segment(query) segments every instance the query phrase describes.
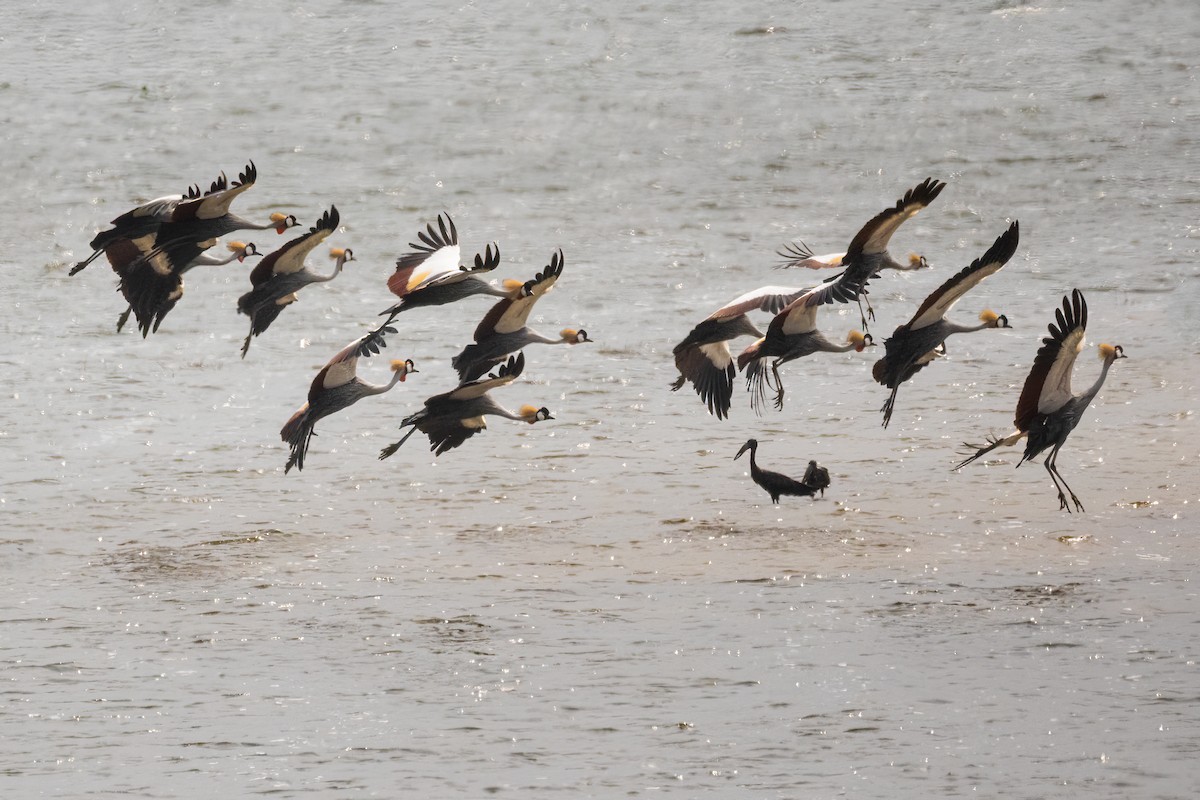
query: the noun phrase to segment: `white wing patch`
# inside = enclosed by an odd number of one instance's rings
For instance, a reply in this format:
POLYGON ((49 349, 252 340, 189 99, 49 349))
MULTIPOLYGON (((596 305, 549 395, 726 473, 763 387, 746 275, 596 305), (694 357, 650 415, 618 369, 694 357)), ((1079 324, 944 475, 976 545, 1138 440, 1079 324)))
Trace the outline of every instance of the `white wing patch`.
POLYGON ((1081 328, 1070 332, 1064 339, 1057 355, 1046 377, 1039 397, 1037 411, 1046 415, 1061 408, 1072 399, 1071 381, 1075 360, 1084 347, 1085 333, 1081 328))

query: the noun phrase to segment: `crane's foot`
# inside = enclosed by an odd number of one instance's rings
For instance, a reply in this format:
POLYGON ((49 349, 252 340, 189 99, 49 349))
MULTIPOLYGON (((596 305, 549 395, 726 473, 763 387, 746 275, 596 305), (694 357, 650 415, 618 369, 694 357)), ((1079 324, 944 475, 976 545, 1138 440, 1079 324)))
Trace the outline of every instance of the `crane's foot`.
POLYGON ((380 451, 379 460, 383 460, 394 454, 399 448, 403 441, 398 441, 384 448, 380 451))
POLYGON ((1072 513, 1072 510, 1068 502, 1066 494, 1060 490, 1058 494, 1060 502, 1060 510, 1065 510, 1069 512, 1067 513, 1072 513))
POLYGON ((241 358, 244 359, 249 349, 253 333, 246 337, 243 346, 241 350, 241 358))
POLYGON ((682 388, 686 380, 686 376, 680 375, 677 380, 671 383, 670 386, 671 391, 677 391, 682 388))
POLYGON ((777 411, 781 411, 783 407, 785 393, 784 388, 780 387, 774 399, 774 406, 777 411))
POLYGON ((132 307, 129 307, 126 311, 119 316, 116 328, 117 332, 121 331, 128 320, 132 312, 132 307))

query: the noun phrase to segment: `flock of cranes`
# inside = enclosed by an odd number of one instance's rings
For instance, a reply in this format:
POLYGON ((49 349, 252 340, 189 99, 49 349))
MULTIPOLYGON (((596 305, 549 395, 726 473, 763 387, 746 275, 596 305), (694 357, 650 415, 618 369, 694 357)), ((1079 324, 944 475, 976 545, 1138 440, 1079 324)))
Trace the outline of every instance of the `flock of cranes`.
MULTIPOLYGON (((400 421, 405 436, 380 451, 379 459, 389 458, 416 430, 425 434, 435 455, 453 449, 484 428, 489 415, 532 424, 553 418, 548 408, 526 405, 513 412, 492 399, 491 392, 516 381, 525 369, 524 347, 535 344, 579 344, 591 341, 583 328, 569 327, 550 337, 527 325, 535 304, 557 284, 566 263, 561 249, 532 278, 493 284, 480 277, 499 267, 500 249, 494 242, 463 265, 456 226, 446 213, 427 225, 399 258, 386 286, 399 299, 382 313, 386 321, 341 349, 313 378, 306 401, 279 431, 291 451, 284 470, 302 470, 317 422, 369 396, 386 393, 418 370, 413 360, 392 360, 390 382, 371 384, 357 377, 359 360, 379 353, 401 313, 424 306, 442 306, 476 295, 495 298, 475 329, 473 339, 451 362, 460 382, 454 388, 426 399, 421 409, 400 421)), ((672 391, 690 382, 709 412, 719 420, 729 418, 738 370, 743 372, 753 413, 784 409, 782 365, 819 353, 863 352, 876 345, 868 326, 875 317, 867 286, 887 272, 930 268, 923 255, 896 260, 887 249, 899 226, 935 201, 947 184, 929 177, 863 225, 843 252, 817 256, 802 242, 786 244, 779 252, 785 269, 840 269, 835 276, 810 287, 766 286, 743 293, 699 322, 672 351, 679 374, 672 391), (854 302, 859 306, 861 329, 850 330, 843 341, 830 340, 816 325, 822 306, 854 302), (728 343, 746 335, 755 340, 735 357, 728 343), (772 315, 764 333, 750 317, 755 311, 772 315)), ((307 257, 339 229, 341 217, 332 205, 307 232, 264 254, 252 243, 229 241, 226 256, 208 256, 220 237, 248 229, 285 233, 299 224, 294 216, 276 211, 261 222, 239 217, 229 209, 234 200, 257 182, 257 169, 251 161, 233 182, 222 173, 205 192, 195 183, 183 195, 158 198, 120 215, 91 241, 92 253, 69 270, 74 276, 103 254, 111 265, 128 308, 118 319, 118 331, 133 314, 143 338, 156 331, 184 294, 184 275, 193 268, 261 257, 250 274, 250 289, 237 300, 237 310, 251 320, 240 354, 244 360, 254 338, 263 334, 306 285, 334 280, 354 257, 350 248, 332 248, 333 270, 325 275, 308 267, 307 257)), ((1094 385, 1080 395, 1070 391, 1074 363, 1083 346, 1088 314, 1084 296, 1076 289, 1061 303, 1020 395, 1012 434, 991 438, 955 468, 963 467, 999 447, 1027 440, 1019 465, 1049 449, 1044 465, 1058 492, 1061 510, 1084 510, 1057 469, 1057 454, 1101 387, 1113 362, 1125 356, 1121 346, 1100 345, 1101 371, 1094 385)), ((947 353, 946 340, 954 334, 1009 327, 1007 317, 984 308, 976 325, 948 320, 947 313, 969 291, 1003 268, 1019 247, 1019 224, 1014 220, 985 253, 936 288, 883 343, 883 355, 873 364, 872 377, 890 392, 881 409, 884 428, 893 420, 899 387, 947 353)), ((829 472, 812 460, 800 481, 757 466, 757 440, 749 439, 734 458, 750 451, 751 477, 778 503, 782 495, 816 496, 830 486, 829 472)))
MULTIPOLYGON (((935 200, 947 184, 929 178, 907 192, 895 205, 876 215, 857 232, 844 253, 815 256, 803 242, 789 244, 779 251, 785 268, 840 269, 839 274, 812 287, 765 286, 740 295, 702 320, 673 350, 679 376, 670 389, 679 390, 689 381, 711 414, 721 420, 729 417, 737 371, 743 371, 753 412, 762 415, 770 388, 775 410, 783 410, 785 391, 779 366, 819 352, 862 352, 875 345, 867 320, 874 320, 874 308, 861 309, 870 283, 888 270, 917 270, 930 266, 924 257, 914 254, 899 262, 887 250, 896 229, 935 200), (863 330, 850 330, 844 342, 830 341, 817 326, 817 311, 826 304, 858 302, 863 330), (734 359, 728 343, 744 335, 757 338, 734 359), (764 334, 749 317, 755 311, 773 315, 764 334)), ((1044 464, 1058 493, 1061 511, 1083 510, 1083 505, 1056 469, 1058 452, 1100 389, 1114 360, 1125 358, 1122 347, 1100 344, 1101 372, 1093 387, 1079 395, 1070 391, 1074 362, 1083 348, 1088 306, 1077 288, 1063 302, 1036 357, 1018 401, 1014 432, 1004 437, 990 437, 986 446, 964 445, 975 452, 955 467, 961 468, 1001 446, 1027 439, 1025 451, 1017 466, 1050 449, 1044 464)), ((899 325, 883 343, 884 353, 872 366, 873 379, 891 391, 880 410, 885 429, 893 419, 899 387, 947 352, 946 339, 955 334, 1010 327, 1006 316, 984 308, 976 325, 948 320, 947 313, 969 291, 1004 267, 1017 251, 1020 224, 1014 221, 980 257, 945 281, 924 299, 908 322, 899 325)), ((750 438, 734 457, 750 451, 751 477, 777 504, 781 495, 812 496, 830 484, 827 471, 820 478, 814 461, 800 481, 760 468, 755 459, 758 442, 750 438)))
MULTIPOLYGON (((500 248, 493 242, 469 266, 460 264, 461 252, 456 228, 448 215, 439 215, 436 227, 431 223, 399 258, 386 286, 400 300, 383 312, 388 320, 341 349, 313 378, 306 401, 285 423, 279 435, 291 450, 284 470, 302 469, 318 421, 369 396, 385 393, 418 371, 412 359, 391 361, 392 377, 388 384, 372 384, 357 377, 358 360, 380 353, 398 315, 413 308, 448 304, 476 294, 499 298, 476 327, 474 341, 452 360, 460 379, 455 389, 426 399, 423 409, 403 419, 400 426, 411 428, 400 441, 383 449, 378 458, 389 458, 417 429, 428 436, 433 453, 445 453, 485 428, 487 415, 531 423, 554 419, 547 408, 525 405, 514 413, 492 399, 488 392, 520 378, 525 366, 523 348, 532 344, 578 344, 591 341, 583 329, 566 328, 554 339, 527 327, 534 305, 562 276, 566 258, 558 249, 547 266, 528 281, 507 280, 499 288, 477 277, 500 266, 500 248)), ((298 292, 309 284, 333 280, 354 257, 350 248, 332 248, 333 268, 327 275, 312 270, 305 261, 340 226, 340 213, 332 205, 308 231, 263 256, 253 243, 229 242, 229 257, 217 258, 206 255, 222 236, 243 230, 275 230, 281 234, 299 225, 295 217, 277 212, 260 224, 237 216, 230 211, 231 202, 257 182, 257 170, 251 161, 232 183, 223 174, 204 192, 195 184, 182 195, 159 198, 120 215, 91 241, 92 253, 69 271, 73 276, 104 254, 118 277, 118 288, 130 306, 117 322, 120 331, 131 313, 136 316, 143 338, 156 331, 184 293, 184 274, 196 266, 222 264, 255 256, 262 257, 250 274, 250 289, 238 299, 236 310, 250 318, 250 329, 240 352, 244 360, 255 337, 265 333, 284 308, 298 300, 298 292)))

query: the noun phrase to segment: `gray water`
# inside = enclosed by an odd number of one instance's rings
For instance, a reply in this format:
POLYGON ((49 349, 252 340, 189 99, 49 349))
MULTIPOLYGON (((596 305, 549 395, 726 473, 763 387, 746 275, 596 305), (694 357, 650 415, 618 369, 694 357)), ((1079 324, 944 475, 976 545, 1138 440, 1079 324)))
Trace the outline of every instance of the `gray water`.
MULTIPOLYGON (((377 2, 311 4, 33 3, 6 11, 0 34, 3 316, 4 403, 0 403, 0 687, 0 790, 7 797, 798 797, 1188 798, 1200 783, 1200 631, 1196 586, 1198 284, 1197 6, 1193 3, 976 4, 526 4, 501 1, 454 6, 377 2), (689 390, 671 394, 671 348, 698 320, 746 289, 820 277, 772 270, 777 246, 801 238, 821 253, 843 249, 859 226, 928 175, 949 182, 941 197, 895 236, 893 251, 924 253, 934 269, 873 282, 877 338, 908 319, 921 299, 1019 218, 1022 242, 1014 260, 960 302, 952 316, 969 321, 985 305, 1009 316, 1014 328, 954 337, 949 355, 902 387, 890 429, 878 424, 885 391, 869 378, 874 354, 818 355, 786 366, 787 406, 756 418, 739 387, 730 421, 712 419, 689 390), (498 400, 549 406, 557 419, 531 427, 499 420, 459 449, 434 459, 418 436, 385 463, 374 456, 425 398, 455 385, 449 363, 489 305, 482 300, 404 314, 385 356, 413 358, 421 371, 395 390, 321 422, 303 472, 286 475, 279 431, 326 360, 376 321, 394 259, 441 210, 453 214, 468 255, 497 240, 504 260, 495 277, 531 278, 561 246, 567 270, 532 319, 542 331, 584 326, 596 344, 528 349, 526 375, 498 400), (336 203, 345 227, 328 241, 358 256, 335 282, 307 288, 240 360, 246 266, 197 269, 158 335, 114 332, 123 305, 106 264, 67 277, 97 229, 135 204, 238 169, 254 159, 260 181, 236 206, 247 217, 288 210, 307 224, 336 203), (1094 381, 1102 340, 1127 350, 1058 460, 1087 513, 1064 513, 1040 464, 1014 469, 1018 449, 953 473, 961 443, 1008 432, 1020 387, 1061 296, 1078 286, 1090 301, 1089 346, 1077 363, 1077 389, 1094 381), (764 466, 796 474, 814 457, 834 474, 826 498, 770 504, 733 453, 753 435, 764 466)), ((821 311, 831 339, 858 325, 856 308, 821 311)), ((385 358, 361 363, 366 380, 386 380, 385 358)), ((251 237, 265 252, 286 240, 268 232, 251 237)))

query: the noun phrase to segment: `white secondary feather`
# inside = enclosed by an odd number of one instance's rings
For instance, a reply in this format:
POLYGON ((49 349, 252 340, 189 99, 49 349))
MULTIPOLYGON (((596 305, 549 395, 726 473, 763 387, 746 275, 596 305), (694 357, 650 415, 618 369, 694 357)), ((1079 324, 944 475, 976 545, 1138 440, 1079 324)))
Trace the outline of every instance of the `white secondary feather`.
POLYGON ((944 288, 939 297, 910 322, 911 329, 915 330, 923 328, 935 323, 943 318, 960 298, 985 278, 993 274, 1005 265, 1006 261, 993 261, 986 264, 967 275, 957 282, 944 288))
POLYGON ((1057 355, 1046 376, 1038 401, 1038 412, 1044 414, 1052 413, 1063 407, 1073 397, 1071 385, 1074 364, 1084 345, 1085 333, 1081 327, 1073 330, 1064 338, 1057 355))
POLYGON ((811 290, 795 300, 782 312, 785 316, 782 328, 783 333, 789 335, 809 333, 816 329, 816 315, 821 304, 817 298, 819 292, 819 288, 811 290))
POLYGON ((732 356, 726 342, 723 341, 715 343, 700 345, 699 349, 712 364, 718 369, 723 370, 727 368, 732 362, 732 356))
POLYGON ((251 187, 254 183, 245 183, 202 197, 199 201, 199 205, 196 211, 196 217, 200 219, 215 219, 226 215, 233 200, 242 193, 251 187))
POLYGON ((316 232, 312 233, 280 255, 272 267, 272 274, 289 274, 297 272, 304 268, 306 258, 312 250, 332 234, 332 230, 319 228, 316 232))
POLYGON ((442 247, 430 254, 419 266, 415 267, 408 284, 409 292, 420 288, 444 281, 446 278, 462 274, 459 269, 461 252, 458 243, 442 247))

